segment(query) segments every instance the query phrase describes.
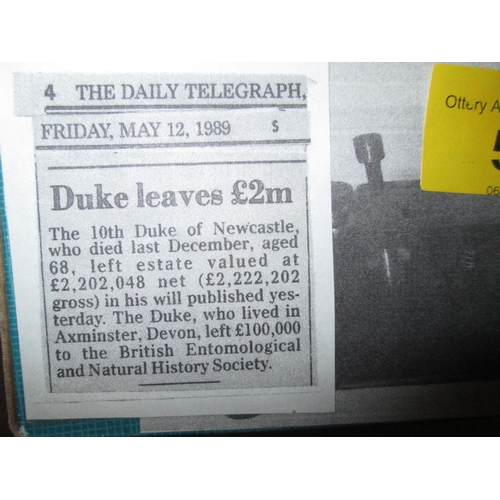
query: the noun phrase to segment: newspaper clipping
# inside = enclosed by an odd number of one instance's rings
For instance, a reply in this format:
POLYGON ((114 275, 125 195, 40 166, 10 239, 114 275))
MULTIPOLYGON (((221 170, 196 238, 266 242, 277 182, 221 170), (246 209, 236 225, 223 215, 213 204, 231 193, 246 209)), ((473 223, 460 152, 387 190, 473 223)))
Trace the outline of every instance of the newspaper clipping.
MULTIPOLYGON (((41 352, 34 353, 43 377, 35 385, 43 384, 45 396, 31 407, 33 418, 55 418, 46 403, 98 403, 96 407, 86 404, 87 417, 111 413, 114 417, 204 413, 207 399, 223 395, 225 403, 209 413, 248 411, 241 399, 249 396, 258 412, 283 411, 283 401, 291 412, 304 405, 304 411, 333 411, 333 323, 323 335, 318 331, 318 293, 331 290, 319 290, 313 233, 320 234, 311 182, 311 150, 318 119, 311 111, 311 82, 305 74, 47 74, 19 73, 14 75, 15 115, 32 117, 36 206, 36 236, 31 243, 39 263, 41 328, 36 334, 41 352), (118 402, 126 393, 129 403, 149 399, 154 409, 118 402), (318 345, 325 340, 330 353, 318 356, 318 345), (164 400, 177 401, 165 409, 164 400), (178 402, 185 396, 189 409, 178 402)), ((323 170, 328 174, 328 142, 323 170)), ((329 224, 322 239, 328 249, 329 224)), ((24 364, 25 385, 32 382, 24 364)), ((34 332, 24 335, 26 344, 34 332)), ((333 306, 328 314, 333 320, 333 306)))

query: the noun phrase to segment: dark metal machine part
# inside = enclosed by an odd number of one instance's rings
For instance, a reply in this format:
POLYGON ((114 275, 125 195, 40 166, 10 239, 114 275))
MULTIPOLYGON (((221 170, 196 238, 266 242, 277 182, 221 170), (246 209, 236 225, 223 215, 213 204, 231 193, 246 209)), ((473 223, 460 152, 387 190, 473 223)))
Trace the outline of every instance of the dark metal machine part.
POLYGON ((353 139, 358 162, 364 163, 367 171, 368 183, 355 189, 347 183, 332 182, 336 323, 336 388, 341 389, 396 385, 456 382, 500 379, 500 200, 493 196, 438 193, 422 191, 418 181, 383 182, 381 162, 385 155, 380 134, 367 134, 353 139))

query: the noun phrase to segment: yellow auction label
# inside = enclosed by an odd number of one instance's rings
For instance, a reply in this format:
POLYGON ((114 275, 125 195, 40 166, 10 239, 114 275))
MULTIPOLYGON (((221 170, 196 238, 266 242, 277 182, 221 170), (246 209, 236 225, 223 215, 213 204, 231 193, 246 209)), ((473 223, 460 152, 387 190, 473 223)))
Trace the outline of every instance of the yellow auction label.
POLYGON ((421 186, 423 190, 456 193, 500 195, 500 70, 445 64, 438 64, 434 66, 431 82, 424 129, 421 186))

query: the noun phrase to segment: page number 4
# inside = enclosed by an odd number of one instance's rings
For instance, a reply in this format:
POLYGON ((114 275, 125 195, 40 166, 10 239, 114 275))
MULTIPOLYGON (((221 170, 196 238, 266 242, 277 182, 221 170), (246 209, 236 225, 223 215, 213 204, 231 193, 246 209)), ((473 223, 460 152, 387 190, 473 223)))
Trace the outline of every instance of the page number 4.
POLYGON ((55 95, 53 84, 49 84, 46 89, 44 95, 44 96, 49 98, 52 100, 56 97, 56 93, 55 95))

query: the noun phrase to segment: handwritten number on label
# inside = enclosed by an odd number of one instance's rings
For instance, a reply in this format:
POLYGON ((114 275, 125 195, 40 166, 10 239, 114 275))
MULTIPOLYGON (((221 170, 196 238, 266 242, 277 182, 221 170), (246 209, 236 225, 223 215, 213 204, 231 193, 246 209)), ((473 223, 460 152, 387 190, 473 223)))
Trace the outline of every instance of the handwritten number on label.
POLYGON ((497 133, 496 142, 495 141, 494 151, 499 152, 500 152, 500 129, 497 133))
POLYGON ((53 84, 49 84, 45 91, 44 95, 45 97, 49 97, 52 101, 56 96, 56 95, 54 92, 53 84))
MULTIPOLYGON (((496 142, 495 141, 494 151, 499 152, 500 152, 500 129, 497 133, 496 142)), ((500 160, 498 159, 493 159, 492 162, 494 166, 497 170, 500 170, 500 160)))

